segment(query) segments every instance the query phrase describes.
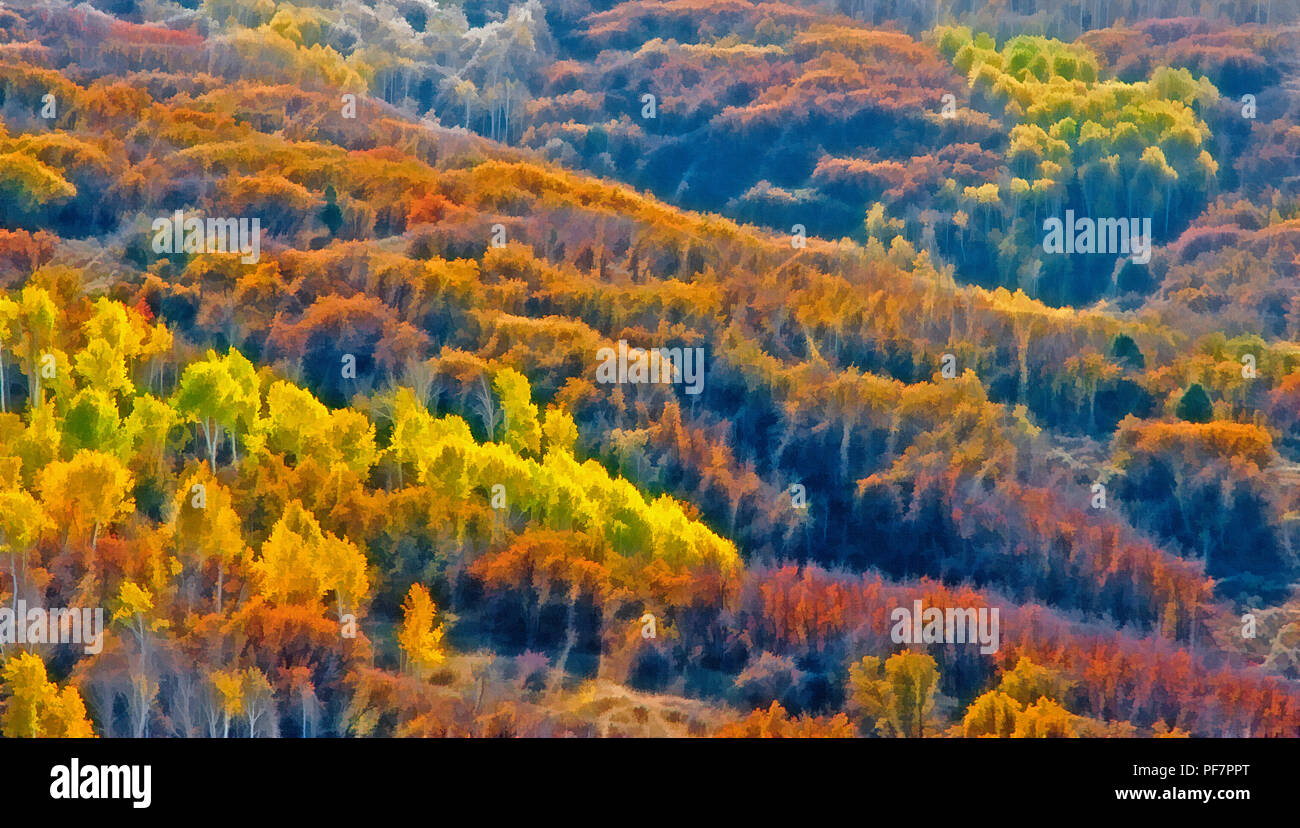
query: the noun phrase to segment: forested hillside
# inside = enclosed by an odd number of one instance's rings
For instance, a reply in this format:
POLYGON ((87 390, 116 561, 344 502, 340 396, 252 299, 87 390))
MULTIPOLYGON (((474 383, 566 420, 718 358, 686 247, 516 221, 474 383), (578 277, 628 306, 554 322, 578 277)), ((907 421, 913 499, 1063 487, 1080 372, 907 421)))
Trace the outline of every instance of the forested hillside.
POLYGON ((5 639, 0 673, 4 736, 1300 736, 1300 293, 1300 7, 1292 0, 1260 4, 1018 3, 996 15, 984 4, 700 1, 584 2, 39 0, 0 8, 0 606, 104 607, 102 649, 5 639), (1148 218, 1149 262, 1115 252, 1050 253, 1043 222, 1071 214, 1148 218), (999 611, 999 644, 897 640, 894 611, 920 605, 999 611), (660 381, 609 379, 607 356, 677 348, 660 381))

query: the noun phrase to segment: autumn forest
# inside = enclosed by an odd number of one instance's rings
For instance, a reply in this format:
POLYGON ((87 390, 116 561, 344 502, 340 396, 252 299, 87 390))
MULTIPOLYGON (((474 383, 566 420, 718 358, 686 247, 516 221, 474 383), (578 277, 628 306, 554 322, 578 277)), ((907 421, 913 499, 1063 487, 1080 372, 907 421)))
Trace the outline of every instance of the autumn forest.
POLYGON ((1197 0, 12 0, 0 4, 0 729, 5 737, 1299 737, 1300 721, 1300 1, 1197 0))

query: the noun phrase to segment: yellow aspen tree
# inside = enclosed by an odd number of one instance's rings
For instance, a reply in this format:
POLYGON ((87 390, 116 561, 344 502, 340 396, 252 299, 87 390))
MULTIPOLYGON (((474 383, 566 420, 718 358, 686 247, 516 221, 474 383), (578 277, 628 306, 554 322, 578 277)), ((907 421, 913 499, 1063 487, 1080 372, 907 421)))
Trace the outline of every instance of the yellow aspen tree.
POLYGON ((95 548, 100 529, 123 515, 133 513, 135 506, 132 496, 133 476, 117 457, 103 452, 84 449, 77 452, 70 461, 57 461, 49 464, 37 475, 37 485, 49 516, 68 529, 69 534, 75 531, 80 535, 89 530, 91 547, 95 548))
POLYGON ((1009 738, 1015 733, 1017 716, 1023 708, 1014 699, 1002 692, 995 690, 984 693, 973 702, 967 710, 962 723, 962 735, 968 738, 981 737, 1009 738))
POLYGON ((43 400, 41 387, 42 371, 42 357, 53 344, 54 330, 59 316, 57 306, 47 290, 33 285, 23 288, 19 304, 18 322, 21 333, 21 346, 25 372, 28 378, 29 407, 38 407, 43 400))
POLYGON ((855 705, 875 722, 876 729, 884 735, 903 737, 925 737, 931 716, 938 679, 937 664, 931 656, 906 650, 890 657, 882 667, 879 657, 865 657, 850 668, 850 695, 855 705))
POLYGON ((1019 714, 1013 738, 1074 738, 1078 736, 1078 718, 1052 699, 1044 697, 1019 714))
POLYGON ((8 409, 6 364, 5 357, 5 349, 13 350, 18 342, 20 330, 19 325, 20 305, 7 296, 0 296, 0 412, 7 413, 8 409))
POLYGON ((220 709, 223 716, 223 738, 228 738, 231 717, 242 715, 244 708, 243 702, 244 682, 244 676, 241 672, 233 670, 214 670, 209 677, 212 685, 216 692, 216 702, 220 709))
POLYGON ((331 533, 324 533, 321 541, 315 552, 312 570, 317 580, 319 594, 334 592, 340 620, 348 610, 356 610, 369 592, 368 561, 357 545, 348 540, 339 538, 331 533))
POLYGON ((528 451, 535 455, 540 453, 542 430, 538 418, 538 409, 531 399, 531 388, 526 377, 513 368, 503 368, 497 372, 493 380, 493 385, 501 404, 504 418, 503 441, 517 452, 528 451))
POLYGON ((260 594, 276 604, 316 602, 321 597, 315 562, 317 551, 325 538, 317 521, 297 499, 287 505, 284 513, 274 526, 268 539, 263 543, 260 556, 251 566, 257 576, 260 594))
POLYGON ((33 544, 51 524, 39 502, 28 492, 18 487, 0 489, 0 553, 8 556, 9 572, 14 585, 12 599, 16 602, 22 591, 29 553, 33 544))
POLYGON ((75 356, 73 371, 76 376, 81 378, 85 386, 104 392, 126 394, 132 393, 134 387, 129 377, 124 353, 114 349, 105 339, 94 338, 75 356))
POLYGON ((2 671, 4 692, 8 697, 0 724, 4 736, 11 738, 93 738, 95 734, 80 693, 75 687, 68 686, 61 689, 48 677, 45 665, 40 657, 31 653, 19 653, 7 660, 2 671))

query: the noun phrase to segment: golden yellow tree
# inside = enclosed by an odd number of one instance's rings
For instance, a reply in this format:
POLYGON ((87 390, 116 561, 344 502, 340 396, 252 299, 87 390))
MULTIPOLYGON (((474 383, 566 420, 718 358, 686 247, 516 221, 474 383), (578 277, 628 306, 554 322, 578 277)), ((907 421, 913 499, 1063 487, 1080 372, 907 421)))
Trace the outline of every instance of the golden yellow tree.
POLYGON ((1018 716, 1013 738, 1072 738, 1078 736, 1078 722, 1079 718, 1051 699, 1042 697, 1018 716))
POLYGON ((229 737, 230 717, 241 715, 244 709, 243 696, 245 683, 243 674, 234 670, 214 670, 209 676, 212 687, 215 691, 215 703, 220 709, 223 715, 223 737, 229 737))
POLYGON ((20 653, 8 659, 3 668, 4 691, 8 697, 2 719, 3 736, 14 738, 93 738, 95 734, 80 694, 76 688, 69 686, 61 689, 48 677, 45 665, 39 656, 29 653, 20 653))
POLYGON ((938 680, 938 672, 935 660, 927 654, 906 650, 891 656, 882 668, 880 659, 870 655, 850 668, 850 695, 855 706, 875 722, 876 729, 884 735, 903 737, 924 737, 931 719, 938 680))
POLYGON ((1023 708, 1012 698, 997 689, 985 693, 976 699, 967 710, 962 723, 962 735, 968 738, 981 737, 1011 738, 1016 729, 1017 716, 1023 708))
POLYGON ((91 546, 95 548, 100 528, 135 510, 135 505, 131 495, 134 477, 118 458, 105 452, 84 449, 77 452, 70 461, 51 462, 37 475, 37 485, 49 516, 68 529, 64 544, 73 532, 82 535, 89 529, 91 546))
POLYGON ((173 529, 176 545, 183 561, 202 567, 211 562, 218 570, 214 602, 217 613, 222 612, 225 577, 228 568, 247 557, 248 550, 243 540, 239 516, 234 509, 230 492, 215 479, 206 467, 201 467, 178 487, 173 529))
POLYGON ((442 644, 444 625, 435 626, 436 607, 425 587, 418 583, 411 586, 403 604, 403 622, 397 638, 403 653, 403 667, 421 676, 444 661, 446 657, 442 644))
POLYGON ((350 541, 323 531, 315 517, 298 500, 289 503, 261 550, 261 556, 251 567, 258 575, 261 594, 273 602, 317 604, 329 591, 334 593, 340 619, 348 609, 355 609, 365 598, 369 589, 368 562, 359 548, 350 541))

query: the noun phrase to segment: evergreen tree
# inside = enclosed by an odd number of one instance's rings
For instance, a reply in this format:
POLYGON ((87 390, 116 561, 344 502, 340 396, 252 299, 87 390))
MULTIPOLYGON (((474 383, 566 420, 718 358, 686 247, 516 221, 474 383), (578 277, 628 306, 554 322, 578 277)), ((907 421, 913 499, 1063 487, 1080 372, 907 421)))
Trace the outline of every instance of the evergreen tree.
POLYGON ((1199 383, 1193 383, 1185 392, 1177 405, 1176 414, 1179 418, 1189 422, 1200 423, 1205 423, 1213 419, 1213 409, 1211 400, 1203 388, 1199 383))
POLYGON ((332 184, 327 184, 324 193, 326 203, 320 214, 320 219, 328 230, 331 236, 336 236, 343 223, 342 213, 337 203, 337 194, 335 188, 332 184))

